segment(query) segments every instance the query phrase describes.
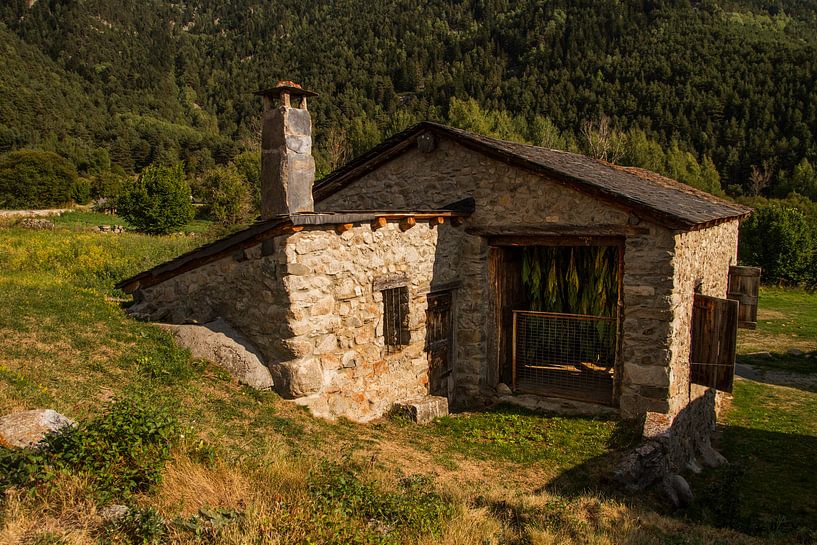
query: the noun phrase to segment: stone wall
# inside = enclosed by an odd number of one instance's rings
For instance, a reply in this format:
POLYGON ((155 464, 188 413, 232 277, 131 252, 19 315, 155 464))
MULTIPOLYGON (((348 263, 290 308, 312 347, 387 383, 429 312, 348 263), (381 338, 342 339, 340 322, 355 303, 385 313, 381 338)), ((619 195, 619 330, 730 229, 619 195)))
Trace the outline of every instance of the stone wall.
POLYGON ((728 290, 729 266, 737 264, 737 256, 739 221, 730 221, 709 228, 677 234, 675 238, 676 248, 672 265, 674 269, 674 287, 672 293, 672 310, 674 318, 672 331, 670 388, 669 395, 670 404, 669 412, 674 414, 690 402, 689 376, 690 372, 689 363, 691 340, 691 322, 694 296, 697 286, 703 295, 725 298, 728 290))
POLYGON ((366 223, 339 234, 332 228, 309 228, 288 238, 285 251, 289 275, 283 279, 289 294, 293 336, 285 342, 296 358, 278 369, 273 365, 270 370, 290 372, 297 380, 297 388, 290 393, 299 397, 299 402, 309 406, 313 413, 323 416, 345 416, 362 422, 381 416, 396 402, 426 395, 428 390, 428 361, 424 351, 427 294, 435 288, 459 279, 463 230, 447 224, 435 227, 421 221, 405 232, 394 222, 376 230, 366 223), (385 346, 383 331, 384 306, 382 293, 374 287, 379 280, 405 277, 409 295, 409 325, 411 333, 408 345, 398 348, 385 346))
POLYGON ((287 273, 284 255, 284 239, 279 238, 271 241, 266 256, 262 254, 262 246, 258 245, 172 278, 158 285, 138 291, 135 295, 136 304, 128 310, 142 319, 179 324, 190 323, 207 323, 221 317, 238 330, 260 351, 266 361, 282 361, 290 358, 283 340, 291 336, 287 313, 289 298, 282 280, 287 273))

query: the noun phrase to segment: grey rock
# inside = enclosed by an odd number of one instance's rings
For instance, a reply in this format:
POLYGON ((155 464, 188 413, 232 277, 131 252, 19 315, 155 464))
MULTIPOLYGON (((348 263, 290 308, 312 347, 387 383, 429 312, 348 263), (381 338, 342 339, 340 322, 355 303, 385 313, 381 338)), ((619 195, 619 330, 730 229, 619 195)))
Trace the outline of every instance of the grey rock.
POLYGON ((703 473, 703 468, 697 460, 697 459, 693 457, 687 462, 685 469, 690 472, 697 475, 703 473))
POLYGON ((130 510, 127 506, 119 504, 114 504, 107 506, 100 511, 100 515, 103 520, 107 522, 114 522, 124 517, 128 514, 130 510))
POLYGON ((270 389, 273 385, 272 375, 269 370, 263 363, 259 352, 224 320, 219 318, 204 325, 182 325, 162 324, 162 327, 170 331, 179 345, 189 349, 193 357, 210 361, 224 368, 240 382, 256 389, 270 389))
POLYGON ((504 383, 500 383, 496 388, 496 391, 498 395, 503 396, 512 395, 512 392, 513 393, 511 389, 508 385, 504 383))
POLYGON ((681 501, 675 489, 667 478, 660 482, 660 490, 663 494, 666 499, 672 506, 672 507, 677 508, 681 506, 681 501))
POLYGON ((418 399, 404 401, 395 404, 395 410, 404 414, 413 421, 419 424, 424 424, 430 422, 438 417, 449 415, 448 399, 440 396, 428 396, 418 399))
POLYGON ((312 358, 304 358, 270 365, 269 369, 273 376, 277 391, 284 397, 289 399, 307 396, 319 392, 323 385, 323 373, 319 360, 312 358))
POLYGON ((9 414, 0 418, 0 446, 23 448, 36 445, 45 438, 47 434, 58 431, 67 426, 75 425, 74 421, 51 409, 38 409, 9 414))
POLYGON ((694 498, 692 491, 686 479, 678 474, 671 474, 666 478, 668 486, 672 488, 678 501, 678 505, 685 507, 691 504, 694 498))
POLYGON ((702 445, 699 453, 701 462, 705 467, 712 468, 716 468, 728 463, 725 457, 718 452, 710 445, 702 445))
POLYGON ((797 348, 791 348, 787 350, 787 355, 793 356, 795 357, 799 357, 804 355, 804 351, 797 348))

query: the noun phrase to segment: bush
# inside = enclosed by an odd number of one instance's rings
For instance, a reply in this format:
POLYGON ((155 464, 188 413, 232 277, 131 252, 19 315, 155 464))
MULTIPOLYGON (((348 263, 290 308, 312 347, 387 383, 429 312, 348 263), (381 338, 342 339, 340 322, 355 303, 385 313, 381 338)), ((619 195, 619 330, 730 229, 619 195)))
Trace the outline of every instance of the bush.
POLYGON ((800 284, 808 281, 812 264, 815 258, 815 227, 808 222, 805 214, 800 210, 784 203, 771 201, 761 204, 757 204, 753 215, 742 224, 740 234, 740 259, 744 264, 762 267, 764 281, 769 283, 800 284))
POLYGON ((248 222, 252 217, 253 209, 251 199, 250 188, 233 166, 218 166, 208 171, 204 176, 202 182, 202 195, 208 210, 213 219, 223 225, 232 225, 248 222))
POLYGON ((90 201, 91 191, 91 182, 86 178, 77 178, 71 190, 71 199, 78 204, 86 204, 90 201))
POLYGON ((171 445, 176 434, 175 420, 162 410, 127 401, 120 401, 113 404, 105 414, 75 427, 64 428, 61 432, 47 436, 38 448, 14 449, 0 448, 0 491, 12 486, 31 487, 46 483, 60 472, 86 475, 102 501, 129 496, 134 493, 146 491, 160 481, 164 463, 169 456, 171 445))
POLYGON ((30 150, 19 150, 0 156, 0 208, 46 208, 64 205, 70 201, 77 179, 77 172, 72 163, 54 153, 30 150))
POLYGON ((140 231, 151 234, 167 234, 180 228, 193 219, 194 210, 190 197, 190 189, 184 179, 184 175, 181 165, 170 167, 153 165, 146 168, 136 181, 126 189, 117 203, 117 213, 140 231))

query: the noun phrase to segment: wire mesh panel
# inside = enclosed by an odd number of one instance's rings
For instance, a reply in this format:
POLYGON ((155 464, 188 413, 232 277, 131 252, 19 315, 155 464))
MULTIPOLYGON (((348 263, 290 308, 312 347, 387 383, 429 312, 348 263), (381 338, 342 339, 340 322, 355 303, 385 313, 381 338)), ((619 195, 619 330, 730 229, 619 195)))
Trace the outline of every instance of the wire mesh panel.
POLYGON ((519 391, 608 404, 612 403, 617 328, 615 318, 526 311, 513 311, 513 356, 514 388, 519 391))

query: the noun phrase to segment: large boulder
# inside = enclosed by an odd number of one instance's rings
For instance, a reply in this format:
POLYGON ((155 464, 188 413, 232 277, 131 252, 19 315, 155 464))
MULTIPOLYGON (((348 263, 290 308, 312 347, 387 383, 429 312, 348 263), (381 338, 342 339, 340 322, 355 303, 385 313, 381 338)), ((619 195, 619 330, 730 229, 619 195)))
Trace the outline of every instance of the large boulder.
POLYGON ((161 326, 171 332, 177 344, 189 349, 193 357, 210 361, 224 368, 240 382, 256 389, 270 389, 273 385, 273 380, 269 370, 262 361, 261 355, 253 345, 221 318, 202 325, 190 324, 183 325, 163 324, 161 326))
POLYGON ((296 399, 314 394, 321 390, 324 381, 323 372, 319 361, 314 358, 303 358, 270 365, 270 370, 273 374, 276 388, 279 394, 288 399, 296 399))
POLYGON ((75 425, 74 421, 51 409, 37 409, 8 414, 0 418, 0 446, 22 448, 34 446, 44 439, 47 434, 58 431, 67 426, 75 425))

